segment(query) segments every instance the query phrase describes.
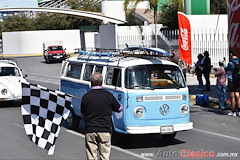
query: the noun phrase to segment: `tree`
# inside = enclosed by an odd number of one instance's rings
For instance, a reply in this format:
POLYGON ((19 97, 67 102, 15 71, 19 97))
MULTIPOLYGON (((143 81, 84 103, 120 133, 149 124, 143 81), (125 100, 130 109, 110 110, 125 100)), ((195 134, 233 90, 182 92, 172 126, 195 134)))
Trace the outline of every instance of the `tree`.
MULTIPOLYGON (((183 13, 183 0, 170 0, 169 3, 164 4, 161 8, 161 13, 159 14, 159 18, 158 22, 164 25, 170 27, 168 28, 177 29, 178 27, 178 20, 177 13, 178 11, 182 11, 183 13)), ((210 4, 211 6, 210 11, 211 9, 211 14, 226 14, 227 12, 227 1, 225 0, 210 0, 210 4)))
MULTIPOLYGON (((101 10, 100 0, 68 0, 67 3, 68 6, 72 9, 84 11, 96 12, 100 12, 101 10)), ((99 21, 95 21, 87 19, 81 18, 82 17, 67 16, 67 20, 71 22, 71 28, 79 28, 79 26, 95 25, 96 24, 98 25, 102 23, 99 21)))
POLYGON ((18 31, 33 30, 34 30, 35 26, 34 28, 34 21, 26 16, 25 14, 22 14, 14 16, 9 16, 5 18, 4 19, 1 23, 0 21, 0 40, 2 37, 2 32, 18 31))
POLYGON ((0 21, 0 40, 2 37, 2 32, 19 31, 23 31, 28 30, 30 31, 35 29, 34 25, 34 21, 26 16, 25 14, 19 14, 21 15, 10 16, 6 17, 1 23, 0 21))
POLYGON ((50 18, 50 14, 45 12, 41 12, 35 19, 35 24, 36 30, 51 30, 53 26, 52 25, 52 20, 50 18))
MULTIPOLYGON (((9 16, 5 18, 4 18, 3 22, 0 22, 0 38, 2 38, 2 32, 16 31, 37 30, 47 30, 66 29, 77 29, 80 27, 78 26, 89 25, 99 24, 102 22, 98 21, 95 21, 87 19, 83 19, 82 17, 79 17, 61 14, 56 13, 52 13, 40 12, 36 18, 30 18, 28 17, 24 14, 9 16)), ((99 12, 100 10, 100 1, 98 0, 68 0, 67 5, 68 5, 73 9, 75 9, 84 11, 99 12)))
POLYGON ((183 0, 170 0, 170 2, 165 4, 161 7, 161 11, 162 11, 159 15, 159 23, 163 24, 164 26, 168 26, 168 28, 175 29, 179 28, 178 27, 178 19, 177 12, 180 11, 182 12, 183 10, 183 0))
POLYGON ((211 12, 210 10, 211 14, 226 14, 227 12, 227 1, 225 0, 210 0, 210 4, 211 12))
POLYGON ((63 30, 66 29, 71 29, 71 21, 68 21, 67 17, 68 19, 68 16, 67 15, 55 13, 51 13, 49 17, 49 19, 51 23, 52 27, 50 28, 55 30, 59 29, 63 30))
MULTIPOLYGON (((145 1, 143 0, 125 0, 124 3, 124 9, 127 14, 129 14, 134 13, 136 8, 139 3, 145 1), (130 9, 128 9, 128 8, 131 3, 133 3, 133 7, 130 9)), ((154 16, 155 32, 155 47, 157 47, 157 25, 156 27, 157 21, 157 16, 158 2, 161 0, 148 0, 149 2, 149 7, 151 10, 152 8, 154 12, 154 16)))
MULTIPOLYGON (((125 0, 124 3, 124 9, 127 14, 131 14, 135 12, 136 8, 139 3, 145 1, 143 0, 125 0), (133 5, 131 9, 129 9, 129 7, 133 2, 133 5)), ((149 2, 149 8, 152 9, 153 9, 154 13, 154 24, 158 23, 157 22, 157 14, 158 2, 161 0, 148 0, 149 2)))
POLYGON ((2 28, 2 22, 0 20, 0 39, 2 39, 2 31, 3 33, 2 28))
POLYGON ((70 7, 72 9, 86 11, 96 12, 100 12, 101 11, 100 0, 68 0, 67 3, 70 7))
POLYGON ((160 13, 159 19, 159 23, 163 24, 164 26, 168 26, 168 28, 173 29, 177 29, 178 27, 178 17, 177 15, 178 9, 176 8, 177 7, 172 5, 166 4, 162 6, 162 13, 160 13))
POLYGON ((76 9, 76 10, 80 8, 79 5, 80 7, 79 1, 77 0, 68 0, 67 3, 68 6, 72 9, 76 9))
POLYGON ((6 17, 2 23, 2 31, 5 32, 12 31, 16 31, 33 30, 34 28, 34 23, 32 19, 28 18, 25 14, 20 14, 22 15, 10 16, 6 17))

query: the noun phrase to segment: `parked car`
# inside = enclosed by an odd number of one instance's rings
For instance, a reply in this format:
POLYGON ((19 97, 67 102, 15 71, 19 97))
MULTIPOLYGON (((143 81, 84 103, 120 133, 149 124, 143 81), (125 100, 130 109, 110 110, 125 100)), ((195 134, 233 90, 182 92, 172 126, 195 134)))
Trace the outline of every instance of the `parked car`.
POLYGON ((0 102, 11 101, 21 101, 22 97, 22 91, 21 82, 27 82, 20 69, 18 68, 17 63, 12 60, 11 60, 3 59, 5 60, 0 60, 0 102))

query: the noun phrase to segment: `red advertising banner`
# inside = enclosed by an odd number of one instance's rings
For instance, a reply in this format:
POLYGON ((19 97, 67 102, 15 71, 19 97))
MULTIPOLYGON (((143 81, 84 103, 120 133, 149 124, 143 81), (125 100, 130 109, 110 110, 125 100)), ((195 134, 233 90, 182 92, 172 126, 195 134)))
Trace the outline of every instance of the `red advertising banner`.
POLYGON ((228 5, 228 32, 229 38, 228 36, 229 42, 229 48, 230 50, 234 50, 237 54, 238 58, 240 55, 240 21, 240 17, 239 19, 240 11, 240 4, 239 0, 227 0, 228 5))
POLYGON ((178 16, 179 34, 179 54, 181 59, 185 62, 191 65, 192 65, 192 57, 191 50, 192 52, 191 41, 191 32, 190 23, 188 19, 184 13, 180 12, 178 12, 178 16))

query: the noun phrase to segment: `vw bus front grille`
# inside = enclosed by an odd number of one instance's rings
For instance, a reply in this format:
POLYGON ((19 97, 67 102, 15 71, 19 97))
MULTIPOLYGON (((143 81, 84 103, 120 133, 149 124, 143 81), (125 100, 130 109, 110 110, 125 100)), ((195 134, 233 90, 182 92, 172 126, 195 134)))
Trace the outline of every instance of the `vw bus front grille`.
POLYGON ((165 100, 182 100, 182 95, 167 95, 166 97, 165 95, 165 100))
POLYGON ((163 100, 163 96, 145 96, 143 97, 144 101, 162 101, 163 100))
POLYGON ((154 96, 143 96, 143 101, 163 101, 168 100, 166 101, 177 100, 182 100, 182 95, 160 95, 162 96, 156 95, 152 95, 154 96))

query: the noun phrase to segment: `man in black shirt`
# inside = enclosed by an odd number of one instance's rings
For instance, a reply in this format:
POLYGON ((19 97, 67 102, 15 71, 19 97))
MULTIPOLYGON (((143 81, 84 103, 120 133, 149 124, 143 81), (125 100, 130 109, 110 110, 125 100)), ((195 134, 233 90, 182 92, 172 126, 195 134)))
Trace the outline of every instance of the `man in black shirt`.
POLYGON ((202 70, 206 83, 205 91, 210 91, 210 74, 212 66, 211 65, 211 60, 209 56, 209 52, 207 51, 206 51, 202 54, 204 54, 204 56, 202 60, 201 65, 203 68, 203 72, 202 70))
POLYGON ((82 99, 81 106, 81 112, 83 113, 85 121, 85 132, 86 154, 88 159, 94 160, 98 158, 98 151, 99 153, 100 159, 109 159, 110 155, 111 143, 111 138, 112 118, 111 120, 112 111, 119 112, 123 109, 122 108, 113 95, 109 92, 102 89, 102 75, 98 72, 91 75, 90 79, 92 90, 85 94, 82 99))

